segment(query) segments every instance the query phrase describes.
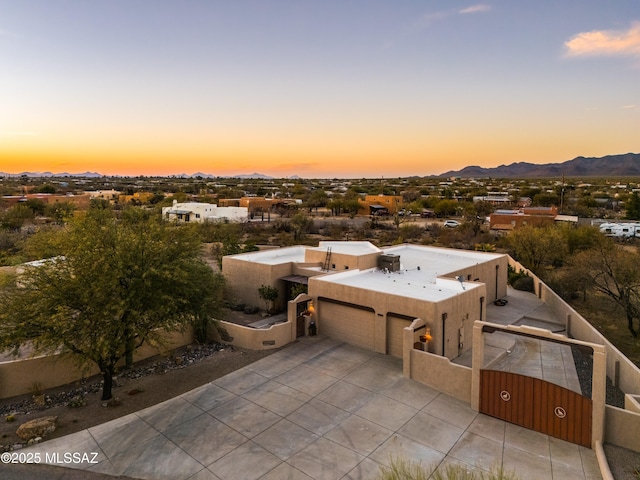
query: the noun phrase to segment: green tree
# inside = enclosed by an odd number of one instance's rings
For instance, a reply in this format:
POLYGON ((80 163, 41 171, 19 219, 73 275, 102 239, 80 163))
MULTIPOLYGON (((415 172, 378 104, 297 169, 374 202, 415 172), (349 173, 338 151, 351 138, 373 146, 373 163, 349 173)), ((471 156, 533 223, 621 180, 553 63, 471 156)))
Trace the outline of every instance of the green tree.
POLYGON ((279 294, 278 289, 272 286, 268 285, 261 285, 258 290, 259 295, 261 299, 265 301, 266 310, 271 312, 273 305, 279 294))
POLYGON ((44 215, 45 211, 46 205, 42 200, 35 198, 33 198, 26 201, 25 205, 30 208, 35 216, 41 215, 40 216, 44 215))
POLYGON ((313 225, 313 220, 306 215, 306 214, 302 212, 297 212, 292 218, 290 222, 290 227, 293 234, 293 238, 295 242, 299 242, 304 236, 304 234, 309 232, 313 225))
POLYGON ((63 352, 70 355, 82 365, 93 363, 99 367, 103 377, 103 400, 111 399, 113 379, 118 362, 132 355, 134 350, 146 343, 162 349, 166 332, 182 330, 190 323, 212 315, 216 310, 222 283, 200 258, 200 245, 192 230, 168 225, 139 209, 129 208, 124 211, 122 219, 118 221, 110 210, 89 210, 86 216, 72 221, 68 229, 63 230, 58 244, 63 255, 28 269, 12 287, 0 290, 0 350, 16 349, 29 342, 37 353, 63 352))
POLYGON ((52 194, 56 193, 56 189, 53 185, 47 184, 45 184, 35 190, 37 194, 38 193, 52 194))
POLYGON ((637 192, 633 192, 629 197, 626 203, 626 213, 625 218, 627 219, 636 220, 640 219, 640 198, 637 192))
POLYGON ((459 205, 455 200, 449 200, 445 199, 437 202, 435 206, 434 205, 434 210, 435 214, 439 217, 451 216, 456 214, 457 209, 459 205))
POLYGON ((567 255, 566 246, 562 234, 558 228, 554 227, 546 227, 542 228, 533 226, 525 226, 512 231, 507 238, 507 242, 511 255, 539 276, 542 272, 543 267, 561 262, 565 259, 567 255))
POLYGON ((61 203, 50 204, 46 205, 45 211, 45 215, 55 219, 56 223, 61 225, 67 222, 73 215, 76 207, 72 203, 68 202, 59 202, 61 203))
POLYGON ((4 213, 0 219, 0 225, 5 228, 11 230, 19 230, 24 224, 33 220, 35 216, 32 210, 26 205, 19 204, 14 206, 13 206, 4 213))

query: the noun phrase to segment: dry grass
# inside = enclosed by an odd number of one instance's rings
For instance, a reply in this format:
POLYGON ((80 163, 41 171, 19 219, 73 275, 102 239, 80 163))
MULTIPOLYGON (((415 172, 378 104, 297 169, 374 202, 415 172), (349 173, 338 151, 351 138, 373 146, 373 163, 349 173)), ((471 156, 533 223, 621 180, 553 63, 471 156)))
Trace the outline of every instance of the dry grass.
POLYGON ((390 466, 382 466, 379 473, 377 480, 488 480, 519 480, 514 472, 506 471, 501 467, 493 466, 489 472, 466 468, 460 465, 449 464, 439 468, 435 465, 425 468, 418 462, 411 461, 401 457, 391 458, 390 466))

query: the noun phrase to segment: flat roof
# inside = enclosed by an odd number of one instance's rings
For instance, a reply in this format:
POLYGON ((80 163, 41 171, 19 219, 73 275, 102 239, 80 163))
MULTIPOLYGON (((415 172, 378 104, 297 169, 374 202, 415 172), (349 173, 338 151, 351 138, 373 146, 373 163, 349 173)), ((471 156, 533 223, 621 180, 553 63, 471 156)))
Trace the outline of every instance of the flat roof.
POLYGON ((310 281, 328 282, 341 285, 364 289, 388 295, 400 296, 435 302, 450 298, 479 287, 483 284, 472 282, 460 282, 454 279, 440 278, 434 278, 426 272, 419 270, 415 270, 392 272, 385 272, 375 268, 362 271, 354 270, 323 276, 311 277, 310 281))
POLYGON ((326 252, 328 248, 331 248, 331 252, 335 253, 351 255, 359 255, 375 253, 380 253, 383 251, 368 241, 320 241, 318 247, 309 247, 310 250, 318 250, 324 252, 326 252))
POLYGON ((461 282, 452 278, 442 278, 441 276, 504 256, 498 254, 413 245, 400 245, 382 249, 383 253, 388 254, 399 255, 401 267, 398 272, 386 272, 376 268, 361 271, 354 270, 331 274, 313 278, 313 281, 329 282, 342 285, 371 290, 382 293, 431 301, 439 301, 461 294, 465 291, 477 288, 481 285, 475 282, 461 282))
POLYGON ((304 246, 293 246, 291 247, 277 248, 255 252, 244 253, 235 255, 231 257, 238 260, 273 265, 293 262, 304 262, 305 258, 305 252, 308 247, 304 246))
POLYGON ((490 253, 437 247, 405 244, 386 248, 382 250, 385 254, 400 255, 401 270, 413 270, 420 266, 420 271, 434 279, 438 276, 445 275, 451 272, 472 266, 504 256, 503 254, 490 253))

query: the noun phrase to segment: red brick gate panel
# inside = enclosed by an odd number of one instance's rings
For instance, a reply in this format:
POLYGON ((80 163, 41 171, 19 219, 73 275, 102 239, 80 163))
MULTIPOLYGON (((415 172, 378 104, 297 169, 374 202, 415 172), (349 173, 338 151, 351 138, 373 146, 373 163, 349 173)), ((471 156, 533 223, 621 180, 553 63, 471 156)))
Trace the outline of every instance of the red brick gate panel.
POLYGON ((551 436, 587 447, 591 444, 592 400, 568 389, 543 380, 514 373, 490 370, 480 370, 480 412, 551 436))

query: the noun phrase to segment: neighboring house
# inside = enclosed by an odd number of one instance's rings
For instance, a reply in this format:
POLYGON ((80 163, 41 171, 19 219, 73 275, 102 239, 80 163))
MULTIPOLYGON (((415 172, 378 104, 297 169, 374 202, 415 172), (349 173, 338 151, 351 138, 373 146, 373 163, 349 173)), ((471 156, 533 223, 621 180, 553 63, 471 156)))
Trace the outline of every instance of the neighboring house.
POLYGON ((118 202, 122 204, 130 203, 145 204, 149 202, 155 195, 153 192, 137 192, 130 195, 124 194, 120 194, 118 197, 118 202))
POLYGON ((508 193, 509 192, 499 192, 491 193, 491 192, 484 196, 473 196, 473 203, 482 202, 486 202, 495 205, 503 205, 510 204, 512 201, 508 193))
POLYGON ((213 204, 193 202, 179 203, 175 199, 171 207, 162 207, 162 218, 169 221, 175 221, 183 223, 202 223, 206 221, 217 221, 246 222, 248 218, 248 212, 246 207, 219 207, 213 204))
POLYGON ((556 207, 527 207, 522 209, 512 210, 497 210, 490 215, 490 228, 494 230, 511 230, 525 226, 543 226, 550 225, 554 223, 558 214, 556 207))
POLYGON ((50 205, 62 203, 68 203, 73 205, 79 209, 86 209, 89 205, 91 196, 87 193, 75 195, 70 193, 60 195, 60 194, 37 193, 35 194, 31 194, 11 196, 2 196, 2 201, 9 205, 19 204, 31 200, 39 200, 46 204, 50 205))
POLYGON ((403 204, 403 200, 402 196, 392 196, 380 194, 381 195, 366 195, 364 199, 359 200, 360 205, 359 207, 358 214, 363 215, 371 215, 375 209, 386 209, 386 213, 390 214, 394 214, 398 212, 403 204))
POLYGON ((261 305, 257 289, 262 285, 272 285, 280 291, 278 302, 283 309, 294 283, 306 284, 315 308, 315 318, 319 333, 377 352, 401 356, 403 330, 417 317, 425 320, 433 338, 428 351, 453 359, 471 347, 473 321, 485 318, 486 304, 506 295, 508 257, 504 255, 405 244, 381 249, 368 242, 320 242, 318 247, 297 246, 223 257, 223 270, 231 295, 235 300, 254 305, 261 305))
POLYGON ((106 190, 88 191, 84 192, 89 195, 90 199, 95 199, 106 200, 110 202, 114 202, 118 199, 122 192, 112 189, 110 190, 106 190))
POLYGON ((219 198, 218 203, 220 207, 244 207, 248 209, 249 214, 265 213, 271 211, 280 206, 284 206, 293 204, 297 204, 296 199, 269 198, 263 197, 240 197, 242 198, 220 199, 219 198))

